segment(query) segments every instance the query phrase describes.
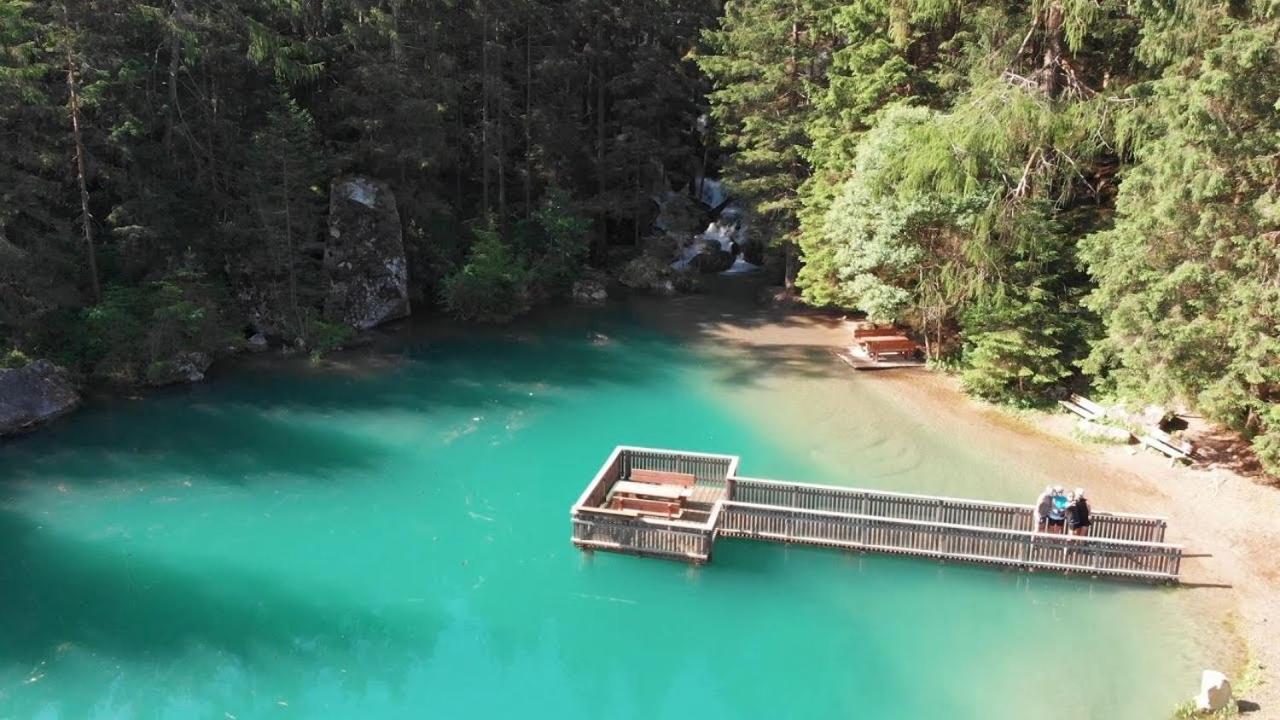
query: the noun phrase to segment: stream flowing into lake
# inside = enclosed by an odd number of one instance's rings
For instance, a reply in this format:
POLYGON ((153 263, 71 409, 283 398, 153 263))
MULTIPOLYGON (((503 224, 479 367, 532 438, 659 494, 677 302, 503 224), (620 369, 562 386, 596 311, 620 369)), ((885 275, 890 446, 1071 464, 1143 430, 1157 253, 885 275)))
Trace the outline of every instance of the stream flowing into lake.
MULTIPOLYGON (((569 507, 613 446, 622 443, 742 455, 744 475, 859 485, 873 482, 877 463, 901 463, 899 452, 868 452, 868 467, 843 467, 797 452, 735 398, 746 379, 724 371, 693 340, 666 335, 617 308, 556 313, 506 329, 428 333, 395 347, 338 358, 352 366, 338 369, 258 361, 223 370, 204 385, 97 403, 53 428, 0 445, 0 718, 701 718, 1073 718, 1166 718, 1195 678, 1177 600, 1170 590, 740 541, 720 541, 713 563, 705 567, 575 550, 570 543, 569 507)), ((992 469, 958 452, 925 455, 914 492, 944 491, 936 478, 969 478, 975 488, 992 469)), ((954 443, 948 436, 896 436, 892 425, 879 428, 888 443, 954 443)))

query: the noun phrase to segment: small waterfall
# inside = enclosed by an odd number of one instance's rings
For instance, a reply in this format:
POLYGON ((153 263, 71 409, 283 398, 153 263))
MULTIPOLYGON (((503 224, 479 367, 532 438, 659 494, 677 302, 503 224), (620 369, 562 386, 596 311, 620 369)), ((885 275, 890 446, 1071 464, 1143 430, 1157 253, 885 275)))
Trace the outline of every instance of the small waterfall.
POLYGON ((744 208, 732 199, 720 181, 708 177, 694 180, 694 190, 699 201, 710 209, 721 208, 719 215, 686 246, 679 248, 677 258, 672 264, 673 269, 682 270, 688 268, 692 260, 713 242, 721 251, 735 254, 733 265, 721 274, 733 274, 751 272, 760 268, 742 259, 742 249, 747 239, 748 223, 744 208))

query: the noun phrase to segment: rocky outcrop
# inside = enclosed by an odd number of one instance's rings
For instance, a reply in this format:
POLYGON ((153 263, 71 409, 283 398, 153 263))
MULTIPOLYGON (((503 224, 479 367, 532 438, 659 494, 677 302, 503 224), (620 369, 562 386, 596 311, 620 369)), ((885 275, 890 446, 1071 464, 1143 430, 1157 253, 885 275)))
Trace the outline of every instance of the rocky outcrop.
POLYGON ((619 282, 628 288, 650 292, 662 295, 674 295, 677 291, 674 272, 667 263, 660 259, 647 255, 642 255, 628 262, 623 268, 619 276, 619 282))
POLYGON ((410 314, 407 264, 395 196, 386 184, 361 176, 335 178, 330 187, 329 234, 324 254, 324 265, 328 280, 328 289, 324 306, 324 317, 331 322, 342 323, 358 330, 364 330, 410 314))
POLYGON ((255 333, 245 341, 244 346, 247 351, 256 353, 263 352, 269 349, 269 340, 261 333, 255 333))
POLYGON ((574 301, 581 304, 601 304, 607 301, 608 297, 607 282, 606 278, 589 275, 574 282, 572 288, 571 296, 574 301))
POLYGON ((153 386, 159 386, 183 383, 191 383, 203 381, 206 372, 212 363, 212 358, 204 352, 182 352, 177 354, 171 359, 154 363, 147 369, 146 378, 146 384, 153 386))
POLYGON ((0 436, 21 432, 64 415, 77 407, 81 398, 74 384, 64 371, 48 361, 37 360, 21 368, 13 369, 0 369, 0 436))

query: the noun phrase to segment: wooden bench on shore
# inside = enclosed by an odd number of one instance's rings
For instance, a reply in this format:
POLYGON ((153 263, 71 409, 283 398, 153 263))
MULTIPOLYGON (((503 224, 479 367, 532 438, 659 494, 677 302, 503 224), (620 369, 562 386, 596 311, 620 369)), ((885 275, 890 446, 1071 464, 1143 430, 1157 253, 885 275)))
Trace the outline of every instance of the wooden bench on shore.
POLYGON ((1172 462, 1192 462, 1194 458, 1194 447, 1190 442, 1177 440, 1157 427, 1148 427, 1146 434, 1139 437, 1139 442, 1144 446, 1157 451, 1169 457, 1172 462))
POLYGON ((1089 421, 1096 421, 1105 417, 1105 408, 1098 404, 1078 394, 1072 394, 1068 400, 1058 400, 1059 405, 1071 412, 1089 421))

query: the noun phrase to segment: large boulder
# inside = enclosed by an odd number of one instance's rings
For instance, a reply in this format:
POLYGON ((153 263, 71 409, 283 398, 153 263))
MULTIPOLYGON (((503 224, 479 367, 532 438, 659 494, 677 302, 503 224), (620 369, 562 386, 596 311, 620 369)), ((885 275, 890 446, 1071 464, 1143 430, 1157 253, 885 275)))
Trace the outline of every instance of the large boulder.
POLYGON ((410 312, 407 267, 400 220, 394 195, 386 184, 361 176, 335 178, 330 187, 329 235, 324 254, 324 262, 329 284, 324 307, 325 319, 365 331, 393 319, 407 316, 410 312))
POLYGON ((724 272, 732 267, 736 259, 736 254, 717 248, 715 249, 707 249, 693 256, 688 263, 688 267, 700 273, 707 274, 724 272))
POLYGON ((48 361, 37 360, 21 368, 11 369, 0 369, 0 435, 17 433, 57 418, 76 408, 81 398, 74 384, 64 371, 48 361))

